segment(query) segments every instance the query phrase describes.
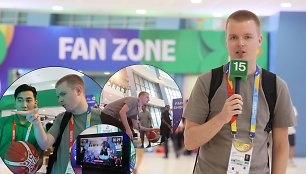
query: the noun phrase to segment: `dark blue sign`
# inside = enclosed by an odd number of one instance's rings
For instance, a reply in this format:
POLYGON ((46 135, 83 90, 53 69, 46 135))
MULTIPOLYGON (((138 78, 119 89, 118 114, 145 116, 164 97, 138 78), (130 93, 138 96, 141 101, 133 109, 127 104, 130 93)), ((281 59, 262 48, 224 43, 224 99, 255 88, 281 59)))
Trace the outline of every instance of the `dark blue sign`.
POLYGON ((172 108, 173 108, 172 112, 173 110, 173 131, 174 133, 179 124, 181 120, 183 112, 183 99, 181 98, 177 98, 179 99, 173 99, 172 106, 173 104, 172 108))

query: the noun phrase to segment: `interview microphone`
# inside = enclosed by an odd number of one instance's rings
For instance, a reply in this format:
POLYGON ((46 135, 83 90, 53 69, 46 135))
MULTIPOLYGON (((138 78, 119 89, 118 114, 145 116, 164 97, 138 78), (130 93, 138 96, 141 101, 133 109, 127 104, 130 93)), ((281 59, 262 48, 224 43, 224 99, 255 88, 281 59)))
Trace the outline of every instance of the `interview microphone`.
MULTIPOLYGON (((233 59, 230 61, 229 74, 229 78, 231 81, 235 81, 235 94, 240 94, 240 84, 241 80, 245 80, 247 79, 248 67, 248 61, 245 60, 233 59)), ((239 115, 234 115, 237 116, 239 115)))

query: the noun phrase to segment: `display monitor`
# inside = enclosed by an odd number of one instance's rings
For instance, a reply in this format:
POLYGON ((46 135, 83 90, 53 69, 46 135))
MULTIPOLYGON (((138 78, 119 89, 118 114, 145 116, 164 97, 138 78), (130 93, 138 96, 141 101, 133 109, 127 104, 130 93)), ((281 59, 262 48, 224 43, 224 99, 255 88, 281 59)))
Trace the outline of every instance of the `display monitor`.
POLYGON ((77 153, 76 157, 77 163, 83 167, 81 168, 92 167, 101 169, 112 170, 128 170, 130 162, 130 140, 128 136, 123 132, 115 132, 111 133, 103 133, 95 134, 79 135, 77 139, 77 153))

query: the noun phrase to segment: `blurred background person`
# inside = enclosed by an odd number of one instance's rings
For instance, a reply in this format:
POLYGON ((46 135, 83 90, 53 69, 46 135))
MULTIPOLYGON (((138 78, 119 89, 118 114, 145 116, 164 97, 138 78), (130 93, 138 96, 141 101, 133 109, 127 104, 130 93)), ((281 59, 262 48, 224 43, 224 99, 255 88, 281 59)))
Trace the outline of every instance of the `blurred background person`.
MULTIPOLYGON (((139 112, 139 117, 141 126, 148 128, 153 128, 152 123, 152 117, 150 112, 146 110, 146 105, 144 105, 140 108, 142 108, 142 112, 139 112)), ((144 148, 144 139, 146 131, 140 130, 140 136, 142 144, 142 146, 140 147, 144 148)), ((149 144, 148 145, 146 148, 147 148, 151 147, 151 143, 152 142, 148 141, 149 144)))
POLYGON ((173 135, 172 126, 172 121, 170 118, 170 105, 165 105, 164 111, 162 112, 161 117, 160 133, 161 137, 161 143, 164 143, 164 154, 165 154, 164 158, 168 158, 169 149, 168 144, 168 139, 171 138, 172 140, 173 145, 176 156, 178 158, 179 156, 177 142, 175 135, 173 135))

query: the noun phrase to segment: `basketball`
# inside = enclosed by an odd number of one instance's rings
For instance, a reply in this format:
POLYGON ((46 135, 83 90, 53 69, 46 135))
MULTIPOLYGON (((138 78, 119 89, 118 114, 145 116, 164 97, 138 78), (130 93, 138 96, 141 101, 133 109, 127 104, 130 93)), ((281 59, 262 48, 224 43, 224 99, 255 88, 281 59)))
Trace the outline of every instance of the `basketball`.
POLYGON ((5 163, 12 172, 16 174, 29 174, 36 173, 36 171, 40 168, 42 164, 42 160, 39 159, 39 153, 33 145, 28 142, 19 141, 17 142, 12 142, 12 143, 7 150, 5 154, 5 157, 4 161, 5 163))
POLYGON ((120 157, 119 159, 118 157, 115 161, 116 166, 119 166, 121 163, 120 157))
POLYGON ((150 132, 146 134, 146 135, 148 139, 151 143, 156 143, 159 139, 160 138, 159 134, 158 134, 154 131, 150 131, 150 132))

